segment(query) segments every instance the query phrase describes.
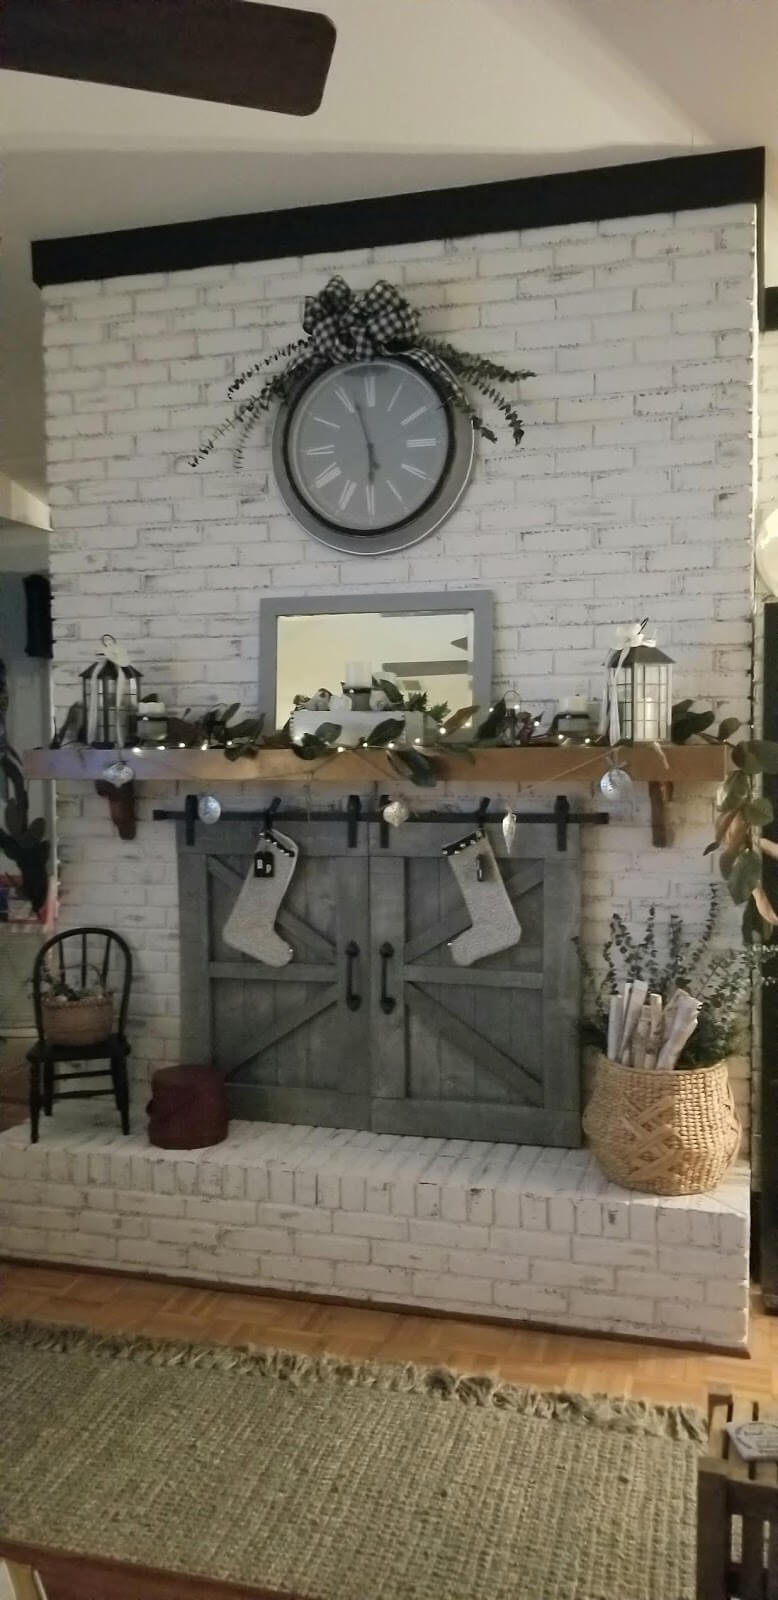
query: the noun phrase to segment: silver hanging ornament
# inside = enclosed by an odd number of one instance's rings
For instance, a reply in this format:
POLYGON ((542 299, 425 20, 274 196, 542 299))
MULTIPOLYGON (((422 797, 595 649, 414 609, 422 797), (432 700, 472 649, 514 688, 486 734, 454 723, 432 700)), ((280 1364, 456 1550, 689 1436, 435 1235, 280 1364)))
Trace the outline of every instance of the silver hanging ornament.
POLYGON ((503 836, 508 853, 511 853, 515 839, 517 830, 517 818, 515 813, 509 809, 503 816, 501 825, 503 836))
POLYGON ((199 820, 206 825, 214 824, 220 820, 222 809, 220 802, 214 795, 206 793, 199 795, 197 803, 197 811, 199 820))
POLYGON ((133 781, 135 776, 134 769, 124 760, 115 760, 104 767, 102 771, 102 779, 115 787, 121 787, 133 781))
POLYGON ((626 801, 631 795, 633 788, 633 782, 628 772, 614 763, 602 776, 599 781, 599 789, 606 802, 616 804, 626 801))
POLYGON ((384 820, 391 826, 396 828, 407 822, 410 816, 410 811, 403 799, 396 799, 388 803, 383 809, 382 815, 384 820))

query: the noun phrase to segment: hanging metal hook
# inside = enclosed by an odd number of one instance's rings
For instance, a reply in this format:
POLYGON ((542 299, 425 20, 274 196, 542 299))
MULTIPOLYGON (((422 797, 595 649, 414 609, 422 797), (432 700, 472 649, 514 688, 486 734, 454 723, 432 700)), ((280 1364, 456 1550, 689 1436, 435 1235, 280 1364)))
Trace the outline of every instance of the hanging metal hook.
POLYGON ((265 812, 263 828, 265 833, 269 835, 272 834, 274 819, 282 806, 282 797, 275 796, 265 812))

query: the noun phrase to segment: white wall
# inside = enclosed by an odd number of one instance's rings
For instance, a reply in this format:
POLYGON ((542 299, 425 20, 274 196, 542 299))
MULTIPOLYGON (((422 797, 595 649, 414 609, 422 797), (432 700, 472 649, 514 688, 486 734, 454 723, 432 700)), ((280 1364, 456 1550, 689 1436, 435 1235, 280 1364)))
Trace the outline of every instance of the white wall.
MULTIPOLYGON (((573 688, 598 693, 602 660, 618 624, 647 614, 677 662, 677 692, 748 719, 750 686, 754 248, 754 207, 744 204, 709 211, 633 218, 348 253, 49 288, 44 296, 53 575, 57 642, 56 690, 60 711, 77 692, 78 676, 109 624, 153 686, 183 706, 237 698, 249 709, 257 703, 258 604, 262 593, 484 586, 496 594, 495 688, 515 682, 527 703, 548 706, 573 688), (237 369, 298 334, 302 295, 318 290, 335 267, 357 288, 389 276, 423 312, 423 329, 536 371, 523 388, 524 446, 484 446, 468 494, 442 530, 406 554, 375 560, 340 557, 313 543, 289 517, 273 485, 267 441, 259 435, 240 477, 223 450, 194 473, 186 462, 192 447, 224 413, 227 383, 237 369)), ((62 786, 63 907, 68 920, 107 919, 132 939, 137 951, 135 1070, 178 1054, 177 896, 173 829, 148 819, 164 788, 145 792, 137 843, 118 844, 100 802, 84 786, 62 786)), ((699 918, 715 868, 701 853, 711 833, 712 790, 679 793, 677 843, 662 853, 651 848, 644 794, 626 819, 584 833, 584 920, 587 943, 596 950, 613 908, 640 922, 651 902, 699 918)))

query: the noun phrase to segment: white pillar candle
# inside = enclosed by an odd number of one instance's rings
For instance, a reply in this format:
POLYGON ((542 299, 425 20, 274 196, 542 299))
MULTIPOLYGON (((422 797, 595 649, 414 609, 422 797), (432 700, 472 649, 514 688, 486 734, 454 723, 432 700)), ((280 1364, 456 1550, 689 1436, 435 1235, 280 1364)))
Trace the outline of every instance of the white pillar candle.
POLYGON ((372 682, 372 669, 370 663, 355 661, 345 663, 344 685, 353 688, 360 688, 369 687, 372 682))

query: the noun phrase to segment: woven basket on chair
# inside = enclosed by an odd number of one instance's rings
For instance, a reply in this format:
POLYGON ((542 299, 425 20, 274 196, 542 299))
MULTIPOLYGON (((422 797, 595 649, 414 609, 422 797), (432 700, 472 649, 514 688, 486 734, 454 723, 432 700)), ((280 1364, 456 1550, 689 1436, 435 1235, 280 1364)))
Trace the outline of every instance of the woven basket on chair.
POLYGON ((601 1054, 596 1057, 592 1092, 582 1122, 592 1148, 606 1176, 623 1187, 657 1194, 674 1195, 706 1192, 718 1185, 737 1155, 742 1132, 732 1096, 726 1061, 700 1068, 671 1071, 643 1070, 618 1065, 601 1054))
POLYGON ((76 1000, 58 1001, 46 998, 42 1000, 43 1029, 46 1041, 51 1044, 74 1046, 84 1046, 100 1043, 111 1034, 113 1026, 113 996, 108 994, 99 996, 87 996, 76 1000))

